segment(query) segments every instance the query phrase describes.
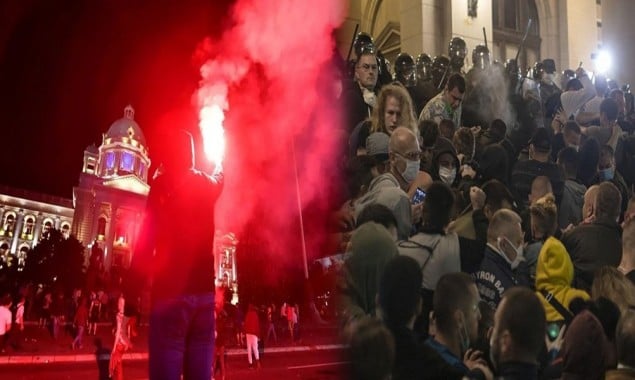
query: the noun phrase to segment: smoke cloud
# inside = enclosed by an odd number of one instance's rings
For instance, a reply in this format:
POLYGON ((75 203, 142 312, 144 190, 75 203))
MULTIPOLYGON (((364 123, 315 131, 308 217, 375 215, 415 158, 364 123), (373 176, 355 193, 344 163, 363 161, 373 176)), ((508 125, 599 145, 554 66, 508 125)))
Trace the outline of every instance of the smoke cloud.
MULTIPOLYGON (((345 19, 345 3, 340 0, 323 0, 319 4, 293 0, 238 0, 233 9, 231 22, 219 40, 205 39, 194 54, 195 61, 200 62, 201 82, 195 98, 199 110, 200 125, 207 156, 218 161, 224 155, 225 188, 217 206, 217 227, 224 232, 234 232, 241 240, 247 228, 251 237, 262 243, 262 249, 300 261, 301 257, 299 250, 298 206, 295 177, 296 167, 303 209, 324 210, 328 208, 330 188, 337 184, 336 167, 339 139, 335 132, 339 118, 338 112, 322 90, 324 75, 330 68, 329 62, 334 50, 333 30, 345 19)), ((307 238, 307 249, 310 255, 319 250, 320 237, 311 233, 307 238)), ((326 213, 304 215, 306 224, 316 224, 316 219, 323 220, 326 213)))
POLYGON ((504 121, 508 127, 508 132, 515 124, 516 116, 513 108, 509 101, 509 86, 506 72, 504 66, 493 64, 482 70, 475 70, 471 80, 471 90, 469 96, 470 101, 463 104, 465 108, 478 115, 479 119, 489 122, 490 123, 496 119, 500 119, 504 121))

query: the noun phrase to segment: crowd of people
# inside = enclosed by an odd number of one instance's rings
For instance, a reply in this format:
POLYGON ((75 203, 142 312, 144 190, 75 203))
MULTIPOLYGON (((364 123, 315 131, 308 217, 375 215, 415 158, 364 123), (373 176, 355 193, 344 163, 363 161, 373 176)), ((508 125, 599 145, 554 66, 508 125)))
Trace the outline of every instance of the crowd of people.
POLYGON ((350 347, 352 377, 359 379, 442 379, 463 378, 486 379, 572 379, 635 378, 635 201, 633 191, 635 172, 635 107, 627 84, 621 88, 614 81, 579 68, 558 73, 553 59, 539 61, 525 74, 514 61, 491 63, 487 47, 480 45, 472 51, 472 68, 465 74, 466 43, 457 37, 450 42, 449 56, 419 56, 416 61, 404 52, 397 57, 394 76, 368 35, 359 35, 355 44, 356 59, 350 64, 341 99, 345 105, 347 134, 346 187, 348 198, 338 213, 346 253, 338 289, 343 330, 350 347))

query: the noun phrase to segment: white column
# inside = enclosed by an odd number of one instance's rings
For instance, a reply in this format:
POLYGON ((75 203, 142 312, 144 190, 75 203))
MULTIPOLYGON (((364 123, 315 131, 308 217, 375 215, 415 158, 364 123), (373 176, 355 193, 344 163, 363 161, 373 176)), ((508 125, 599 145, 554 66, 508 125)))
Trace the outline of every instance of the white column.
POLYGON ((11 247, 10 252, 14 255, 17 251, 18 240, 19 240, 22 233, 22 228, 24 216, 24 210, 20 209, 17 215, 11 247))
POLYGON ((35 224, 33 236, 32 247, 36 246, 40 238, 41 233, 43 228, 43 223, 44 217, 42 213, 37 213, 35 224))

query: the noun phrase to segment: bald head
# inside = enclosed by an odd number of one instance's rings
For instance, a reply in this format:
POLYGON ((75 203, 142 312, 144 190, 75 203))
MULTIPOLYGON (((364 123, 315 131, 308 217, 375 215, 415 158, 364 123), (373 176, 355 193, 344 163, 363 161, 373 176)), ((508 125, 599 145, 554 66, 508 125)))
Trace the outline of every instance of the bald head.
POLYGON ((522 243, 523 235, 522 237, 521 219, 519 215, 511 210, 505 209, 501 209, 496 211, 490 221, 487 235, 488 243, 496 245, 498 237, 504 237, 514 244, 519 245, 522 243))
POLYGON ((582 212, 583 219, 587 218, 594 215, 595 200, 597 196, 599 189, 599 185, 593 185, 588 188, 584 196, 584 202, 582 212))
POLYGON ((537 200, 541 198, 550 193, 553 193, 552 185, 548 177, 544 176, 537 176, 533 181, 531 187, 531 191, 529 195, 529 199, 530 205, 534 205, 537 200))
POLYGON ((418 149, 418 143, 417 138, 413 132, 409 129, 404 127, 397 127, 393 132, 390 137, 389 144, 389 151, 403 154, 410 151, 418 149))

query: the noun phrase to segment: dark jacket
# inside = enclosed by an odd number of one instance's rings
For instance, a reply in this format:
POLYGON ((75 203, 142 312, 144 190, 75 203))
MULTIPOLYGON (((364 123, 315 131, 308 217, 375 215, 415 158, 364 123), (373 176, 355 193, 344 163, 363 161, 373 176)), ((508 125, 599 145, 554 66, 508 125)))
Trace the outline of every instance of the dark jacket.
POLYGON ((422 379, 463 379, 464 372, 456 369, 450 365, 446 363, 436 351, 425 344, 418 342, 416 335, 413 331, 404 326, 396 328, 389 327, 395 340, 395 362, 393 372, 393 380, 422 379))
POLYGON ((617 267, 621 261, 622 253, 622 245, 621 240, 622 230, 616 221, 600 219, 590 224, 582 224, 562 236, 561 240, 570 256, 573 263, 575 272, 574 275, 573 287, 589 291, 593 280, 594 272, 602 266, 608 266, 617 267))
POLYGON ((530 282, 526 266, 522 262, 516 270, 512 270, 511 266, 500 254, 496 252, 488 245, 485 249, 484 258, 481 265, 480 270, 476 272, 475 276, 478 289, 482 299, 486 302, 494 309, 496 309, 501 300, 503 293, 508 289, 517 285, 529 286, 530 282))
POLYGON ((501 363, 499 367, 498 375, 495 380, 534 380, 538 379, 538 365, 530 363, 514 362, 509 362, 507 363, 501 363))
POLYGON ((521 205, 528 206, 528 196, 531 191, 531 186, 535 177, 540 176, 545 176, 549 178, 557 204, 560 204, 563 193, 565 179, 562 170, 555 163, 549 162, 545 163, 529 159, 531 160, 521 161, 517 162, 512 171, 511 181, 516 201, 521 205))
POLYGON ((413 331, 404 326, 396 328, 389 328, 395 340, 395 366, 393 370, 393 380, 419 379, 463 379, 463 371, 458 370, 445 362, 437 352, 425 344, 417 342, 417 337, 413 331))
POLYGON ((145 215, 131 264, 128 288, 133 291, 132 287, 142 288, 139 286, 152 277, 152 299, 164 299, 186 295, 193 295, 214 292, 213 272, 214 268, 214 256, 209 253, 214 251, 214 226, 215 203, 222 190, 222 176, 211 177, 197 170, 189 169, 160 175, 155 181, 151 188, 147 199, 145 215))
POLYGON ((351 131, 362 121, 368 118, 372 108, 365 103, 362 92, 357 82, 351 82, 343 89, 342 98, 345 102, 346 118, 346 124, 345 128, 347 131, 351 131))

